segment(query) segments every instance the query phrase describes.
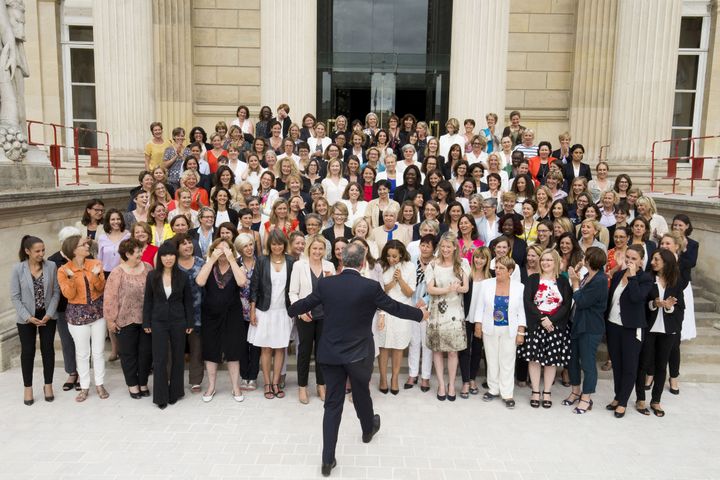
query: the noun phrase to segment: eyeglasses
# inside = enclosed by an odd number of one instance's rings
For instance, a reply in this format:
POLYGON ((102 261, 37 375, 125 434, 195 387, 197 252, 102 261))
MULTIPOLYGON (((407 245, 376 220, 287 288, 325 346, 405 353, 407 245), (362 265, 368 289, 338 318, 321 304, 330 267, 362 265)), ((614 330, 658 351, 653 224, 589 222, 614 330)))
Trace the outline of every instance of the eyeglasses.
POLYGON ((104 213, 105 210, 104 209, 92 208, 93 211, 100 213, 104 213))

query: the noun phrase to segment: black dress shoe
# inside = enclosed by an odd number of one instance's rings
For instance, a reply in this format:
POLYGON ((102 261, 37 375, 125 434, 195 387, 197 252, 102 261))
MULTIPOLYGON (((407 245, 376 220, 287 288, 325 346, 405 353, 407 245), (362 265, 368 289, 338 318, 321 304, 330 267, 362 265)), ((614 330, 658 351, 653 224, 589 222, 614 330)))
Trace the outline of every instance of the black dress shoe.
POLYGON ((420 389, 422 392, 426 392, 430 390, 430 387, 428 386, 421 386, 420 389))
POLYGON ((140 399, 142 398, 142 394, 138 391, 139 392, 133 392, 129 391, 129 394, 132 399, 140 399))
POLYGON ((27 406, 29 406, 33 405, 34 401, 34 399, 29 399, 31 400, 24 400, 24 404, 27 406))
POLYGON ((331 471, 337 464, 336 460, 334 458, 331 464, 322 464, 321 468, 321 472, 324 477, 329 477, 331 473, 331 471))
POLYGON ((624 417, 625 415, 625 411, 621 412, 615 411, 614 414, 615 418, 617 418, 619 419, 624 417))
POLYGON ((147 390, 140 390, 140 395, 143 397, 150 397, 150 391, 149 389, 147 390))
POLYGON ((392 393, 394 395, 398 395, 399 393, 399 389, 390 389, 390 393, 392 393))
POLYGON ((379 391, 384 394, 387 394, 389 390, 388 388, 382 389, 384 388, 379 388, 379 391))
POLYGON ((158 404, 158 408, 162 410, 165 410, 163 409, 167 408, 167 404, 165 403, 161 404, 158 404))
POLYGON ((376 413, 373 418, 373 428, 370 434, 363 434, 362 439, 363 443, 370 443, 375 434, 379 431, 381 423, 380 416, 376 413))

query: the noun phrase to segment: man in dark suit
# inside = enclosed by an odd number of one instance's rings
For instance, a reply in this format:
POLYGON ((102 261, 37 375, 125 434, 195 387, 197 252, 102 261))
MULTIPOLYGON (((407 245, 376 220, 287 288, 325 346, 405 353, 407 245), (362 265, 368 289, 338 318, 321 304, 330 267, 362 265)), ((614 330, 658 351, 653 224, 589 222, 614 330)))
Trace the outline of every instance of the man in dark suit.
POLYGON ((335 450, 345 397, 345 379, 350 378, 354 406, 361 424, 363 443, 369 443, 380 428, 380 416, 374 414, 369 389, 369 384, 373 369, 374 353, 373 335, 371 330, 373 317, 378 309, 394 316, 420 322, 428 316, 428 312, 397 302, 386 295, 378 282, 362 277, 359 272, 364 267, 365 251, 361 245, 351 244, 344 248, 342 256, 344 268, 342 274, 321 279, 313 293, 291 305, 287 312, 291 317, 309 312, 321 303, 325 314, 324 324, 317 351, 317 362, 323 370, 326 386, 326 397, 324 405, 323 432, 322 475, 328 477, 335 464, 335 450))

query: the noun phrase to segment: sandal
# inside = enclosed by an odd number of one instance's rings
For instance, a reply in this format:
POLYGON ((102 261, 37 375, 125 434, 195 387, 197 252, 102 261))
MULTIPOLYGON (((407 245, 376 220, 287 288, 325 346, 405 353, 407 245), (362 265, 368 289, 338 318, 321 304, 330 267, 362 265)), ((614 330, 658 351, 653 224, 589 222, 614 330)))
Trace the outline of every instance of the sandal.
MULTIPOLYGON (((530 406, 533 408, 539 408, 540 404, 540 400, 538 399, 532 399, 531 397, 530 402, 530 406)), ((533 395, 537 395, 539 396, 541 392, 537 391, 531 391, 531 396, 533 395)))
POLYGON ((81 403, 79 402, 84 402, 88 397, 89 393, 89 389, 80 389, 79 393, 78 394, 75 399, 76 402, 81 403))
POLYGON ((280 398, 284 398, 285 394, 280 384, 275 384, 271 387, 273 387, 273 393, 275 397, 280 398))
POLYGON ((578 414, 584 414, 591 410, 593 406, 593 402, 590 398, 590 400, 582 400, 582 398, 578 404, 578 407, 573 408, 573 413, 578 414), (584 402, 588 404, 587 408, 580 408, 580 404, 584 402))
POLYGON ((570 396, 562 401, 562 405, 567 406, 571 406, 580 400, 581 395, 574 392, 571 392, 570 396), (571 398, 574 396, 576 398, 571 398))
POLYGON ((650 403, 650 408, 656 417, 662 417, 666 416, 664 410, 658 407, 659 403, 654 403, 656 404, 650 403))
POLYGON ((68 376, 69 380, 70 378, 74 378, 74 382, 67 382, 63 384, 62 389, 64 391, 69 391, 75 388, 76 383, 77 384, 78 379, 78 375, 79 374, 75 373, 73 374, 69 374, 68 376))
POLYGON ((273 385, 271 384, 264 384, 264 397, 267 399, 271 399, 275 398, 275 394, 273 391, 273 385))
POLYGON ((610 371, 612 368, 612 364, 611 360, 607 360, 601 367, 601 370, 604 371, 610 371))
POLYGON ((479 389, 476 384, 474 387, 472 383, 470 385, 469 392, 471 395, 475 395, 479 394, 479 389))
POLYGON ((460 395, 460 397, 464 399, 468 399, 469 397, 469 383, 463 383, 463 386, 461 391, 459 395, 460 395), (468 391, 465 391, 466 387, 468 388, 468 391))
MULTIPOLYGON (((544 409, 548 409, 552 407, 552 401, 543 399, 541 404, 544 409)), ((547 395, 547 396, 551 396, 551 392, 542 391, 543 397, 547 395)))
POLYGON ((635 408, 637 412, 643 415, 648 416, 650 415, 650 410, 649 412, 648 408, 643 406, 642 409, 636 402, 636 404, 635 408))
POLYGON ((96 391, 100 399, 105 399, 109 398, 109 394, 103 385, 100 385, 96 386, 96 391))

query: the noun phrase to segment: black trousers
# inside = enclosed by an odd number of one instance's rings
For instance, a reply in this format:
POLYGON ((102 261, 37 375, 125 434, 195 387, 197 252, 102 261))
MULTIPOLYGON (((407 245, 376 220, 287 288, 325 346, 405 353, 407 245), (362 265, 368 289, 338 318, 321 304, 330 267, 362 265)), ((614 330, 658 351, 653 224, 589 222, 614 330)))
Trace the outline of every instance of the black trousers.
POLYGON ((321 364, 326 382, 326 398, 324 403, 322 463, 331 463, 335 458, 336 445, 344 404, 346 379, 350 379, 352 391, 353 404, 364 434, 372 433, 373 423, 373 405, 369 389, 369 384, 372 373, 374 356, 370 353, 365 359, 354 363, 341 365, 321 364))
POLYGON ((151 335, 144 332, 141 324, 131 324, 121 328, 117 335, 119 354, 122 368, 127 387, 140 386, 147 386, 150 371, 152 363, 152 344, 151 335))
MULTIPOLYGON (((36 339, 39 334, 43 368, 44 384, 52 384, 53 380, 55 358, 54 339, 56 328, 56 320, 49 320, 44 326, 40 327, 31 323, 23 324, 16 324, 21 347, 21 367, 24 385, 26 387, 32 387, 33 381, 33 369, 36 350, 36 339)), ((41 319, 45 314, 45 312, 37 312, 35 317, 41 319)))
POLYGON ((57 320, 57 331, 60 338, 63 355, 63 359, 65 371, 68 375, 77 374, 75 348, 74 341, 69 331, 67 322, 65 318, 65 311, 61 312, 57 312, 58 319, 57 320))
POLYGON ((152 348, 154 381, 153 386, 153 403, 160 405, 175 402, 184 395, 183 378, 184 370, 185 324, 180 323, 152 322, 152 348), (171 360, 168 383, 168 355, 171 360))
POLYGON ((671 350, 669 360, 669 373, 671 378, 675 378, 679 377, 680 373, 680 366, 681 356, 680 351, 681 335, 675 335, 676 339, 674 344, 671 350))
POLYGON ((519 355, 516 355, 515 368, 515 377, 517 382, 527 382, 529 374, 529 361, 525 360, 519 355))
MULTIPOLYGON (((296 321, 296 326, 298 333, 299 339, 297 373, 298 379, 298 386, 302 387, 306 387, 308 383, 310 361, 313 354, 317 359, 317 348, 322 332, 323 322, 323 318, 314 318, 310 323, 298 318, 296 321)), ((325 385, 322 369, 318 367, 316 362, 315 376, 317 385, 325 385)))
POLYGON ((247 341, 247 336, 250 324, 250 321, 241 321, 240 346, 240 375, 243 380, 256 380, 259 373, 259 361, 261 349, 247 341))
POLYGON ((463 383, 468 383, 476 378, 478 373, 481 358, 483 358, 483 351, 482 340, 474 336, 474 323, 469 322, 465 322, 466 335, 467 339, 467 348, 458 353, 459 364, 463 383))
POLYGON ((612 365, 614 388, 614 400, 617 401, 619 406, 626 407, 630 396, 637 380, 640 360, 640 355, 643 342, 636 337, 636 329, 628 328, 623 327, 610 322, 606 322, 606 336, 609 355, 612 365))
POLYGON ((671 350, 679 335, 680 334, 648 333, 641 352, 641 367, 638 374, 636 384, 636 390, 638 401, 645 401, 645 376, 648 371, 653 371, 654 375, 651 400, 651 403, 660 403, 666 378, 666 372, 671 350))

